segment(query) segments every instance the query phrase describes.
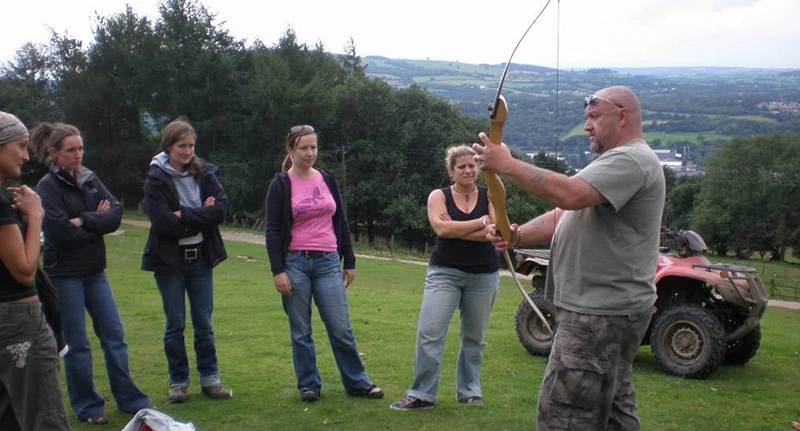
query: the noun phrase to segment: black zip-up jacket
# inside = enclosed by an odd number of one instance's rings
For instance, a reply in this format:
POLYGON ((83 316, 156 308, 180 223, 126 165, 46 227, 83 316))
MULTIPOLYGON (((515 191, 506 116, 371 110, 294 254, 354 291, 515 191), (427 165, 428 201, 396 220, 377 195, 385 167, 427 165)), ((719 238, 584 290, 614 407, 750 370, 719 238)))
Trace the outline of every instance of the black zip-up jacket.
POLYGON ((187 208, 180 205, 178 192, 170 175, 158 166, 151 165, 144 187, 144 207, 151 224, 142 259, 142 269, 162 274, 178 274, 180 270, 178 264, 179 255, 178 240, 202 232, 204 239, 203 245, 209 259, 209 263, 212 268, 228 258, 218 226, 225 220, 227 212, 227 197, 215 174, 219 170, 216 166, 200 159, 201 172, 194 176, 200 188, 201 201, 212 195, 215 199, 215 204, 210 207, 187 208), (181 210, 181 218, 176 217, 172 212, 181 210))
POLYGON ((122 206, 92 171, 82 166, 75 173, 75 177, 69 175, 62 169, 54 166, 39 182, 36 189, 41 198, 45 216, 42 229, 44 234, 44 248, 43 259, 45 272, 52 278, 87 275, 104 271, 106 267, 106 253, 103 235, 117 230, 122 220, 122 206), (100 200, 108 200, 110 205, 107 210, 100 212, 95 211, 100 200), (78 216, 82 221, 82 227, 75 226, 69 220, 78 216))
MULTIPOLYGON (((291 230, 293 219, 291 204, 291 183, 287 172, 277 173, 269 187, 265 201, 265 238, 267 252, 270 262, 272 275, 276 275, 285 272, 284 265, 286 256, 291 239, 291 230)), ((355 257, 350 236, 349 225, 344 214, 339 185, 332 173, 318 168, 336 203, 336 210, 332 218, 333 227, 337 240, 337 248, 340 260, 344 259, 344 269, 355 269, 355 257)))

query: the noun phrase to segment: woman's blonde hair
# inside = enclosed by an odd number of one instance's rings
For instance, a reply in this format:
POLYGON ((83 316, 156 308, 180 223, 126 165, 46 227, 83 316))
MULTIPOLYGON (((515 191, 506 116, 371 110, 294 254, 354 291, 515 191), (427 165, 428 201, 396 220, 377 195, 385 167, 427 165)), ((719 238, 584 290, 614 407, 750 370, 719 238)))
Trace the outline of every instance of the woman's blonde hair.
POLYGON ((454 170, 457 159, 463 156, 469 155, 470 156, 474 156, 477 154, 469 145, 465 144, 455 144, 450 146, 446 150, 445 159, 445 163, 447 170, 449 176, 451 180, 454 179, 454 170))

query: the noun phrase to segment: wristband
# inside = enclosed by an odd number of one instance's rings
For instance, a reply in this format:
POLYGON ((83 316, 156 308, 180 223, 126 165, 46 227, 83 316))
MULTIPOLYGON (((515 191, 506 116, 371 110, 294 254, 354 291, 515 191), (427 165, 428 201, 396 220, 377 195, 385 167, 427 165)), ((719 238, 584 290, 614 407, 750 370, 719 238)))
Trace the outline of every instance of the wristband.
POLYGON ((487 227, 487 224, 485 220, 485 216, 482 216, 481 219, 480 219, 484 228, 487 227))

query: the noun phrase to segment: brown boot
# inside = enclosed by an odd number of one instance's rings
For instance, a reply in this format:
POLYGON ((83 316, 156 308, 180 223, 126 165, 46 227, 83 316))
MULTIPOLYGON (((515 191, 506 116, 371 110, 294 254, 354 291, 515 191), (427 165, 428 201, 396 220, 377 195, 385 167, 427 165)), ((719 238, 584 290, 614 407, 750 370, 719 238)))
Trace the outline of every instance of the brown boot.
POLYGON ((233 397, 233 392, 231 389, 225 388, 220 384, 216 385, 202 387, 202 392, 210 398, 215 399, 227 399, 233 397))
POLYGON ((189 388, 185 387, 173 386, 169 388, 168 397, 170 403, 182 403, 186 401, 188 395, 187 393, 189 388))

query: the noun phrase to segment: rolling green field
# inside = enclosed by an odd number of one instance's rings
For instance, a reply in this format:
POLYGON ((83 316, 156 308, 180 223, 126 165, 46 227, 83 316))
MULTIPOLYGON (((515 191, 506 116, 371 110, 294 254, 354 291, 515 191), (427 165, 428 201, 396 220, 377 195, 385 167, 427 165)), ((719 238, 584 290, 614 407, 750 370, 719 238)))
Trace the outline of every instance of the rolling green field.
MULTIPOLYGON (((703 136, 705 141, 722 140, 727 140, 731 136, 717 134, 712 132, 702 132, 698 133, 694 132, 678 133, 652 132, 646 132, 644 135, 646 141, 651 142, 658 138, 663 146, 672 141, 688 141, 696 144, 700 144, 699 136, 703 136)), ((574 126, 567 134, 561 137, 562 140, 573 136, 585 135, 587 133, 583 130, 584 124, 580 123, 574 126)))
MULTIPOLYGON (((357 279, 348 291, 352 323, 369 376, 387 393, 384 400, 349 398, 342 389, 322 323, 315 317, 314 324, 319 366, 325 383, 321 400, 313 404, 301 403, 295 386, 287 322, 269 273, 263 245, 227 241, 229 259, 215 271, 215 306, 214 323, 220 371, 226 384, 235 390, 232 400, 214 401, 201 396, 195 375, 186 404, 174 405, 167 403, 166 363, 162 346, 163 316, 159 295, 151 274, 139 270, 146 229, 123 224, 124 234, 107 237, 110 279, 126 329, 132 376, 151 397, 152 403, 180 422, 191 422, 200 430, 318 430, 327 429, 368 430, 513 430, 534 428, 537 393, 545 364, 542 358, 530 356, 518 341, 514 329, 514 314, 522 298, 509 277, 503 277, 486 337, 482 383, 485 405, 482 409, 455 402, 454 371, 458 342, 458 317, 452 321, 443 357, 437 408, 420 412, 400 412, 389 409, 389 404, 402 396, 412 381, 415 334, 425 266, 389 260, 359 258, 357 279)), ((784 430, 800 412, 800 366, 800 311, 769 307, 762 322, 762 347, 754 359, 743 367, 723 367, 706 381, 685 380, 667 376, 659 371, 647 347, 642 347, 633 366, 643 430, 784 430)), ((117 411, 109 391, 99 347, 93 336, 96 389, 106 398, 111 424, 102 429, 121 429, 132 417, 117 411)), ((74 430, 89 430, 97 427, 78 422, 70 411, 74 430)), ((191 346, 191 330, 187 328, 187 344, 191 346)))
MULTIPOLYGON (((741 120, 756 121, 771 123, 777 123, 776 119, 760 115, 733 115, 727 116, 708 114, 682 114, 665 112, 667 114, 680 115, 683 117, 688 117, 719 118, 728 118, 741 120)), ((660 113, 656 111, 645 110, 643 109, 642 111, 645 118, 652 114, 660 113)), ((656 120, 656 123, 660 124, 671 122, 668 120, 656 120)), ((645 123, 649 123, 653 120, 645 120, 645 123)))
POLYGON ((701 143, 699 136, 702 136, 705 141, 722 140, 727 140, 731 137, 710 132, 701 132, 697 133, 693 132, 679 133, 651 132, 647 132, 643 134, 648 143, 658 139, 665 145, 671 141, 688 141, 697 144, 701 143))

